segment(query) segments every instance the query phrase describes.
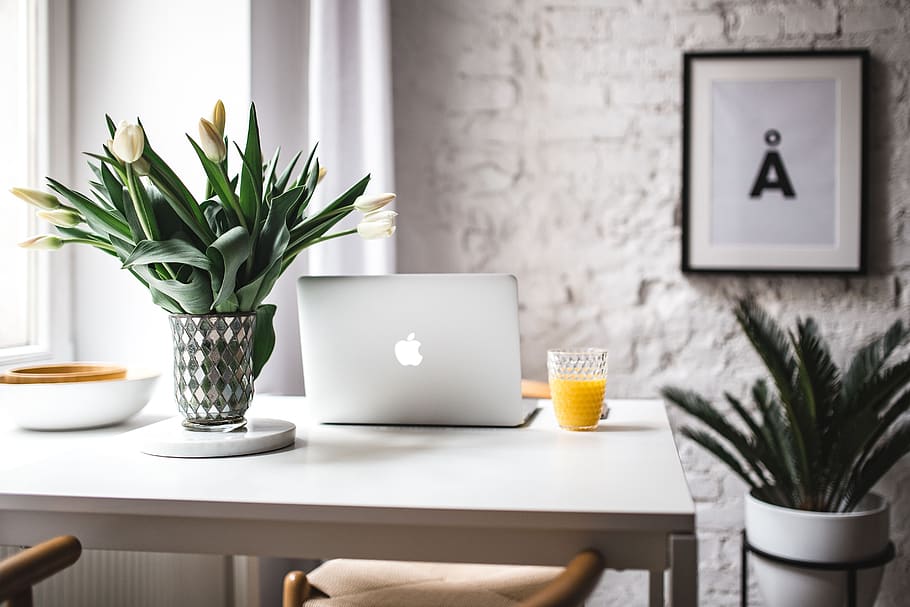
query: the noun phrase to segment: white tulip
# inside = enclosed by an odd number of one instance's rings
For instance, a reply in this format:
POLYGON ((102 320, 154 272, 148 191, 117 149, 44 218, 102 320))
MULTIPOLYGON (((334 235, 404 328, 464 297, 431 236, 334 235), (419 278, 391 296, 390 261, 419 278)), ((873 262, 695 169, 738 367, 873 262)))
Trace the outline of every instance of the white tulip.
POLYGON ((110 151, 120 160, 125 163, 132 163, 137 161, 142 156, 145 141, 143 130, 139 125, 130 123, 126 121, 122 121, 116 129, 112 142, 112 147, 110 151))
POLYGON ((74 227, 82 223, 83 219, 79 213, 73 210, 65 208, 38 211, 36 215, 40 218, 56 226, 68 228, 74 227))
POLYGON ((357 197, 353 204, 356 209, 364 213, 372 213, 386 206, 396 198, 396 194, 392 193, 383 193, 374 195, 362 195, 357 197))
POLYGON ((40 235, 31 238, 18 244, 19 247, 35 250, 56 250, 61 248, 64 243, 62 239, 56 236, 50 235, 40 235))
POLYGON ((317 180, 317 186, 325 177, 327 172, 326 168, 321 166, 319 169, 317 180))
POLYGON ((364 239, 372 239, 387 238, 393 235, 396 229, 396 218, 398 214, 393 211, 377 211, 365 214, 362 220, 357 226, 357 233, 364 239))
POLYGON ((199 126, 200 146, 207 158, 214 163, 219 163, 223 161, 227 152, 223 137, 218 131, 216 126, 211 122, 203 118, 199 122, 199 126))
POLYGON ((13 195, 30 204, 41 209, 50 210, 61 208, 61 205, 57 197, 51 194, 36 190, 25 188, 12 188, 10 191, 13 195))
POLYGON ((219 99, 216 103, 213 110, 211 122, 217 131, 222 137, 224 136, 226 121, 226 111, 223 102, 219 99))
POLYGON ((149 175, 150 169, 150 163, 144 158, 139 158, 132 164, 133 170, 135 174, 141 176, 145 176, 149 175))

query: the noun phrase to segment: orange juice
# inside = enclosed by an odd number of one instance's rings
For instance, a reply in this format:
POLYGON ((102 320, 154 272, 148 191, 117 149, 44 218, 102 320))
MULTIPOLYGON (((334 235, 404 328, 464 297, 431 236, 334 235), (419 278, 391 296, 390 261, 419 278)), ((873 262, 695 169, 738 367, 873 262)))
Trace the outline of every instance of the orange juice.
POLYGON ((576 430, 589 430, 597 427, 602 411, 606 382, 606 378, 580 379, 558 378, 551 377, 549 381, 554 409, 560 427, 576 430))

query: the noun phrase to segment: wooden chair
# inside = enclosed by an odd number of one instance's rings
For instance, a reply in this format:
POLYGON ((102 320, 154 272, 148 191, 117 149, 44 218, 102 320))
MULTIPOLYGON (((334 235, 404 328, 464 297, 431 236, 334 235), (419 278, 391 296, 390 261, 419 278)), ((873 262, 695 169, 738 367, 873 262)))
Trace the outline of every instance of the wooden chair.
POLYGON ((283 607, 436 607, 440 605, 472 607, 504 606, 525 607, 579 607, 594 589, 607 564, 601 554, 590 549, 577 554, 565 568, 396 562, 336 559, 325 563, 308 575, 300 571, 291 571, 284 579, 283 607))
POLYGON ((32 587, 38 583, 75 563, 79 559, 82 549, 80 542, 73 536, 60 536, 39 544, 0 561, 0 604, 8 600, 8 607, 32 607, 32 587))

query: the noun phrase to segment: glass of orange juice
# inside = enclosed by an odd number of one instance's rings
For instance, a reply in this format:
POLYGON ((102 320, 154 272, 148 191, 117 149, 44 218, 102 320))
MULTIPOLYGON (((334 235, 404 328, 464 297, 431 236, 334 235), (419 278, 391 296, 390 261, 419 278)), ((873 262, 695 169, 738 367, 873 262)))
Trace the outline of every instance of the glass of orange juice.
POLYGON ((597 428, 602 411, 607 377, 607 351, 603 349, 587 348, 574 350, 550 349, 547 354, 549 383, 554 410, 559 426, 565 429, 577 431, 593 430, 597 428))

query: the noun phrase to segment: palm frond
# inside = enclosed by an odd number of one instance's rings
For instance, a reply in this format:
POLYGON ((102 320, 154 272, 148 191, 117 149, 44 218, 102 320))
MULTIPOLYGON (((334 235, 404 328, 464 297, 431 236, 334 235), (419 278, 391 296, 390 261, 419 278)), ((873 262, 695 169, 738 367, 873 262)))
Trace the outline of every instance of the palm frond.
POLYGON ((694 392, 668 387, 662 390, 663 396, 702 422, 730 444, 740 455, 743 461, 747 463, 761 484, 766 484, 770 483, 770 477, 762 468, 762 454, 753 441, 730 423, 713 406, 710 402, 694 392))
POLYGON ((852 510, 859 502, 894 465, 910 451, 910 419, 904 419, 891 434, 886 437, 869 455, 862 464, 849 491, 839 505, 839 511, 844 512, 852 510))
POLYGON ((795 452, 802 479, 811 478, 810 467, 810 459, 806 446, 805 435, 814 432, 814 422, 804 409, 801 396, 795 386, 798 368, 791 349, 791 344, 786 334, 772 318, 751 299, 744 299, 739 301, 735 311, 736 318, 756 351, 767 367, 778 390, 780 402, 790 423, 790 434, 793 438, 796 448, 795 452))
POLYGON ((902 320, 896 320, 886 332, 872 339, 856 353, 844 375, 843 384, 844 399, 848 407, 861 407, 864 402, 863 395, 868 389, 868 384, 881 370, 893 352, 910 337, 910 328, 905 328, 902 320))
POLYGON ((761 485, 754 480, 746 471, 739 459, 728 449, 718 441, 710 434, 706 432, 688 427, 683 427, 680 431, 683 435, 689 438, 714 455, 724 463, 753 489, 760 489, 761 485))
POLYGON ((835 452, 835 456, 830 464, 831 470, 836 470, 838 474, 832 481, 831 494, 829 501, 832 507, 842 502, 853 489, 862 473, 861 466, 878 446, 883 437, 889 433, 897 422, 910 410, 910 389, 906 389, 880 416, 877 412, 870 411, 854 425, 852 431, 844 442, 844 446, 835 452))

